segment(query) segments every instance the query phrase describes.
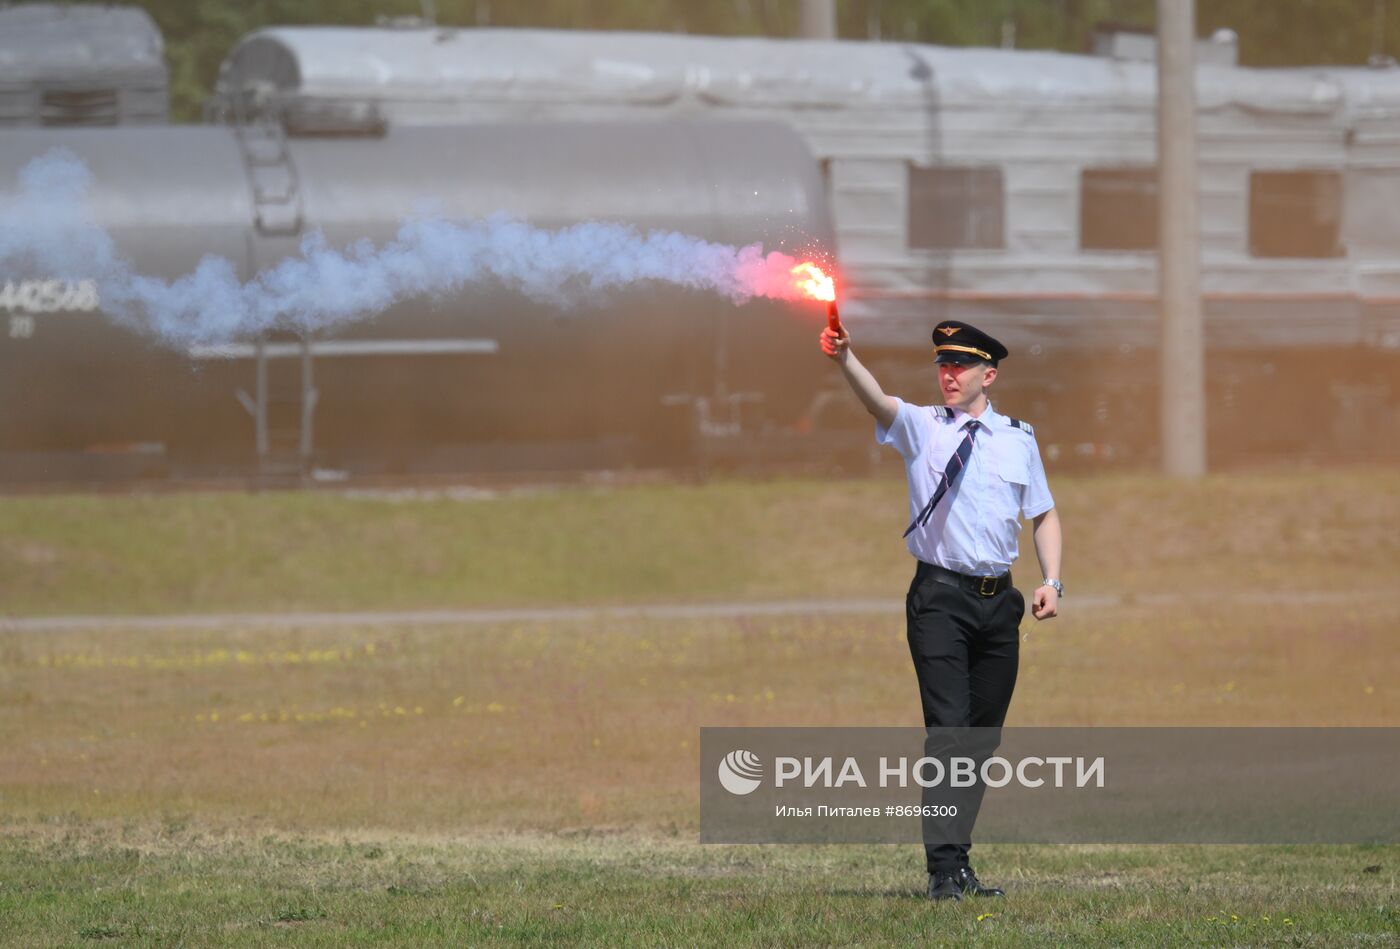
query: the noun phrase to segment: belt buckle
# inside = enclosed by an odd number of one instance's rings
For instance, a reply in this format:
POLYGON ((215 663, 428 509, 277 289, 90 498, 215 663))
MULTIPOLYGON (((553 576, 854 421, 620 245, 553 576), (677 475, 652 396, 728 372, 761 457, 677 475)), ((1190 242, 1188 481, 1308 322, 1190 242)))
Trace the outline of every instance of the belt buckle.
POLYGON ((989 577, 985 576, 980 578, 980 583, 978 592, 981 597, 990 597, 995 595, 997 589, 998 577, 989 577))

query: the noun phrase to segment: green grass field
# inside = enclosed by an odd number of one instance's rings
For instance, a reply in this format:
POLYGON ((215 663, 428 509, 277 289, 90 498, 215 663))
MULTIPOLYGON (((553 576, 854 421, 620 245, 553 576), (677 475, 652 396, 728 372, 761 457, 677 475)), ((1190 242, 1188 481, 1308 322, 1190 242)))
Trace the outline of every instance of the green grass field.
POLYGON ((293 834, 186 819, 148 830, 56 819, 12 828, 0 853, 9 944, 30 946, 86 944, 228 946, 615 945, 849 945, 1108 946, 1392 946, 1399 922, 1393 849, 1323 848, 1306 853, 1277 847, 996 847, 986 854, 1015 894, 1005 901, 933 905, 923 899, 918 865, 907 847, 700 847, 682 840, 625 834, 404 836, 349 831, 325 835, 293 834))
MULTIPOLYGON (((142 497, 0 498, 0 608, 6 615, 155 613, 323 609, 333 610, 875 595, 903 596, 910 572, 899 536, 908 520, 902 474, 833 483, 799 480, 522 491, 484 500, 440 495, 200 494, 142 497)), ((1184 484, 1150 476, 1056 477, 1053 486, 1068 538, 1065 570, 1071 593, 1146 593, 1179 590, 1385 590, 1393 585, 1400 559, 1400 472, 1379 471, 1224 475, 1184 484)), ((1028 541, 1016 575, 1025 579, 1037 571, 1028 541)))
MULTIPOLYGON (((301 625, 0 632, 0 945, 151 945, 782 944, 1166 945, 1400 945, 1400 847, 985 846, 973 853, 984 878, 1012 890, 1006 902, 932 906, 924 900, 918 847, 748 847, 698 845, 697 732, 702 725, 915 725, 917 697, 897 607, 889 614, 664 620, 609 615, 549 622, 329 628, 301 625)), ((538 491, 477 500, 290 495, 0 499, 0 578, 9 615, 177 613, 899 596, 907 582, 901 485, 886 479, 829 484, 801 481, 538 491)), ((1029 621, 1011 724, 1400 725, 1400 599, 1400 478, 1391 472, 1226 476, 1183 487, 1145 476, 1056 481, 1068 538, 1066 615, 1045 625, 1029 621), (1076 594, 1118 594, 1121 603, 1076 609, 1076 594), (1175 590, 1194 594, 1181 602, 1151 598, 1175 590)))

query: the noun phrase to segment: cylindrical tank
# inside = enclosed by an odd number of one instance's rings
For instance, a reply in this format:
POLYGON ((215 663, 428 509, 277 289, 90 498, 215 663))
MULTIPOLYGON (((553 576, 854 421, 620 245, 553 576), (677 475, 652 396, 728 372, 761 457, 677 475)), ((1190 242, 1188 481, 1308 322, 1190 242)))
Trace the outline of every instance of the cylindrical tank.
MULTIPOLYGON (((0 431, 0 477, 9 480, 81 480, 131 465, 143 473, 152 465, 163 468, 171 456, 198 454, 212 445, 237 439, 246 465, 248 420, 231 391, 211 387, 205 364, 160 347, 114 324, 99 311, 96 296, 81 291, 81 280, 65 284, 62 294, 43 293, 53 274, 5 271, 0 267, 0 431)), ((227 129, 167 126, 138 129, 13 129, 0 136, 0 190, 9 195, 19 187, 19 172, 29 161, 61 148, 79 157, 94 176, 88 196, 89 216, 111 234, 121 254, 140 272, 170 278, 191 270, 205 253, 226 256, 247 278, 251 235, 249 190, 239 149, 227 129)))
MULTIPOLYGON (((644 283, 567 307, 533 302, 500 285, 483 281, 447 298, 406 300, 373 318, 343 327, 314 347, 314 458, 321 465, 362 469, 487 466, 490 448, 514 447, 514 461, 556 467, 595 463, 587 452, 560 451, 562 446, 616 449, 597 458, 622 462, 661 460, 686 444, 694 418, 785 426, 794 422, 826 368, 810 352, 823 315, 820 307, 757 301, 739 306, 715 294, 644 283)), ((429 206, 448 219, 472 219, 505 212, 546 228, 597 219, 679 231, 710 240, 804 253, 831 251, 831 234, 820 174, 799 138, 780 126, 758 123, 549 124, 392 128, 382 135, 290 138, 286 143, 293 205, 300 208, 300 233, 319 229, 331 246, 390 240, 403 220, 429 206)), ((161 446, 177 468, 228 467, 253 458, 253 420, 243 407, 256 388, 256 364, 245 349, 220 359, 166 351, 93 313, 37 312, 0 341, 0 449, 14 461, 26 453, 84 452, 119 445, 161 446)), ((16 131, 0 139, 0 186, 11 190, 24 163, 58 146, 76 153, 93 171, 92 214, 142 272, 169 278, 190 270, 205 253, 229 257, 244 279, 296 250, 297 237, 260 228, 262 175, 231 128, 176 127, 142 130, 16 131)), ((296 360, 272 360, 282 372, 296 360)))

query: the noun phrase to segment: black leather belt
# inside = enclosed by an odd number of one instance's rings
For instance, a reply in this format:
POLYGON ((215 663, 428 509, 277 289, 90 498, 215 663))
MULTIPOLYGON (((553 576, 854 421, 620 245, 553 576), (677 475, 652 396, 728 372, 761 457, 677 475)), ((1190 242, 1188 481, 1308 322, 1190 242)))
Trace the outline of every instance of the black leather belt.
POLYGON ((967 575, 919 560, 916 573, 918 577, 930 579, 940 583, 961 588, 982 597, 988 598, 996 596, 1012 586, 1011 572, 998 576, 985 576, 967 575))

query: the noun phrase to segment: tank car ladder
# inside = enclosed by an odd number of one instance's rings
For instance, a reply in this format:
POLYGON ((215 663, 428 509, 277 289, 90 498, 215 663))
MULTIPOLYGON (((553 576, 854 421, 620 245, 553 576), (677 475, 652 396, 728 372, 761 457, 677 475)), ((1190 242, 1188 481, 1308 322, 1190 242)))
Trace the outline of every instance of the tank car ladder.
POLYGON ((255 396, 250 399, 241 391, 239 397, 255 420, 255 438, 260 478, 270 481, 299 480, 310 471, 314 442, 314 412, 318 396, 314 383, 313 351, 306 337, 282 340, 269 339, 265 334, 254 343, 255 374, 255 396), (290 368, 279 371, 279 363, 290 368))
MULTIPOLYGON (((319 396, 314 384, 313 346, 304 334, 265 333, 254 343, 255 397, 250 399, 240 391, 240 400, 254 418, 258 473, 260 480, 276 482, 300 481, 310 472, 314 448, 314 414, 319 396)), ((286 132, 275 104, 255 106, 250 118, 246 102, 238 98, 220 110, 220 118, 232 125, 252 191, 255 236, 254 259, 270 262, 295 253, 299 247, 303 225, 303 212, 298 173, 288 148, 286 132)))

